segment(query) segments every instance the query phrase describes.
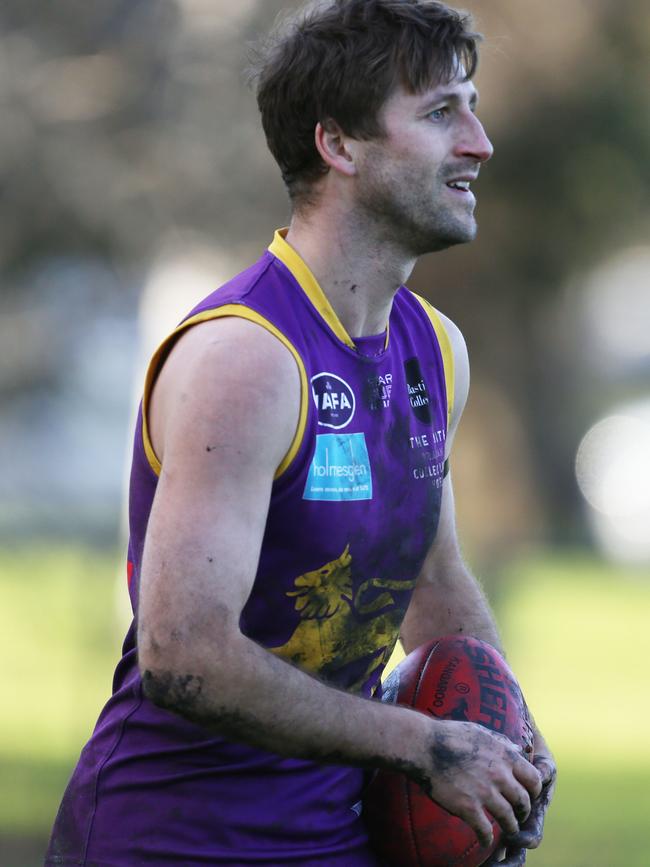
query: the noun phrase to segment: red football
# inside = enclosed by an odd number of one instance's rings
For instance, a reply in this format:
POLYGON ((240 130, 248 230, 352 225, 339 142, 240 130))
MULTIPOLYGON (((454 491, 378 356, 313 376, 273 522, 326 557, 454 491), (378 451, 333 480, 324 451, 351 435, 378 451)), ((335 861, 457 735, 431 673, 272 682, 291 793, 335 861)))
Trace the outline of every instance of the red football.
MULTIPOLYGON (((524 748, 532 761, 533 734, 525 701, 516 679, 505 661, 492 646, 476 638, 455 636, 435 640, 415 650, 395 668, 383 685, 383 700, 403 704, 442 719, 476 722, 507 737, 524 748)), ((494 842, 490 848, 481 847, 473 830, 461 819, 452 815, 428 797, 417 784, 402 774, 378 771, 364 796, 363 810, 372 843, 378 854, 393 867, 477 867, 485 862, 499 846, 502 831, 493 820, 494 842)))

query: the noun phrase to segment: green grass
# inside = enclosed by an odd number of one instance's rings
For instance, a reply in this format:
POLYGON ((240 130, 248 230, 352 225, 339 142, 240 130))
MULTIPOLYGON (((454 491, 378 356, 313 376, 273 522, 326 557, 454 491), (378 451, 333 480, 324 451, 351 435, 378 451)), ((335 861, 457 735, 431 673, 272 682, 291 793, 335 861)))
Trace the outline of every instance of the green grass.
POLYGON ((36 834, 40 836, 49 832, 63 791, 73 769, 74 755, 59 759, 39 757, 31 760, 23 756, 13 759, 4 754, 0 766, 0 797, 2 801, 2 824, 0 828, 0 834, 8 832, 17 835, 30 836, 36 834))
POLYGON ((532 867, 648 867, 650 863, 650 843, 646 830, 650 813, 650 767, 616 769, 606 762, 604 769, 574 765, 559 757, 560 774, 555 798, 547 818, 544 843, 539 850, 530 853, 527 862, 532 867))
MULTIPOLYGON (((521 682, 535 716, 555 752, 560 771, 557 794, 548 820, 545 844, 527 860, 534 867, 650 867, 650 842, 645 830, 650 812, 650 687, 646 664, 650 656, 650 575, 611 568, 586 557, 547 555, 513 565, 498 587, 497 610, 510 662, 521 682)), ((4 851, 19 852, 21 839, 39 841, 46 837, 68 776, 110 690, 111 679, 125 629, 126 592, 121 557, 80 549, 35 547, 28 550, 0 551, 0 646, 5 700, 0 718, 0 863, 9 867, 34 867, 39 861, 4 851)))
POLYGON ((522 685, 532 712, 555 754, 559 770, 557 794, 548 819, 544 845, 527 860, 536 867, 650 867, 650 841, 646 831, 650 810, 650 683, 647 666, 650 658, 650 571, 617 569, 581 555, 532 558, 511 566, 500 589, 498 611, 508 658, 522 685))
POLYGON ((538 723, 559 756, 588 767, 650 767, 650 679, 647 672, 650 655, 650 572, 617 570, 584 557, 532 559, 511 568, 502 590, 499 617, 510 662, 519 679, 538 723))
POLYGON ((3 695, 9 697, 0 716, 0 832, 45 832, 51 824, 58 802, 79 752, 92 729, 100 709, 110 694, 111 679, 125 629, 117 612, 119 557, 82 549, 33 547, 27 550, 0 551, 0 657, 3 661, 3 695))

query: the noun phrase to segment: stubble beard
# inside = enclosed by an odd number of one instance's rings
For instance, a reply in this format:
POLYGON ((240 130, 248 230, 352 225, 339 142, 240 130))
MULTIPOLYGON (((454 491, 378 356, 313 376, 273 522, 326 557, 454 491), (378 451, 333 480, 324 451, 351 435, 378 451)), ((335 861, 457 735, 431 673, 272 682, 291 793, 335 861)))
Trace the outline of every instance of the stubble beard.
POLYGON ((365 167, 372 169, 364 174, 364 182, 360 189, 358 204, 372 231, 392 245, 397 245, 414 257, 440 251, 456 245, 475 240, 477 229, 472 206, 461 201, 455 206, 442 201, 447 194, 442 168, 433 179, 413 171, 403 170, 398 173, 388 172, 385 167, 371 160, 365 167))

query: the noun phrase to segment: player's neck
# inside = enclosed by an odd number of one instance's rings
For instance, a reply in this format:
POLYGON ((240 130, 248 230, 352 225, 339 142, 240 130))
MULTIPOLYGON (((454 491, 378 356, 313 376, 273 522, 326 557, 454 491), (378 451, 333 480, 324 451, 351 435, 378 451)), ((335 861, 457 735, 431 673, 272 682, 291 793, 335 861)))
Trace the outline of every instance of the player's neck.
POLYGON ((416 261, 375 232, 352 214, 330 213, 319 211, 303 217, 294 214, 286 240, 299 254, 311 270, 346 330, 353 338, 381 333, 386 329, 394 295, 410 274, 416 261))

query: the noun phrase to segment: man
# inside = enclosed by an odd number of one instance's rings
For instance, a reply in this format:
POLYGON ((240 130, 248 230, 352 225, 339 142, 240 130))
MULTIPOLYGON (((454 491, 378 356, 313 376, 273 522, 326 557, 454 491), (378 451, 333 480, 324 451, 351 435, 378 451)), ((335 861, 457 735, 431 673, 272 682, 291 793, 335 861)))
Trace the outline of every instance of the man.
POLYGON ((372 699, 399 633, 407 651, 439 635, 464 632, 500 645, 489 607, 458 553, 448 455, 468 391, 468 361, 462 335, 452 323, 402 286, 419 255, 473 239, 476 229, 471 184, 493 150, 475 113, 476 40, 467 19, 439 3, 422 0, 341 0, 314 8, 268 44, 259 69, 258 101, 269 146, 280 166, 293 204, 292 220, 258 262, 202 302, 157 352, 149 370, 136 437, 131 483, 130 592, 136 616, 115 675, 114 690, 64 796, 48 854, 47 864, 320 865, 347 867, 377 866, 358 813, 366 768, 387 767, 411 775, 441 804, 470 823, 484 845, 493 837, 486 809, 509 835, 508 865, 524 864, 526 847, 537 846, 556 770, 540 734, 536 735, 534 767, 513 744, 472 723, 438 720, 372 699))

